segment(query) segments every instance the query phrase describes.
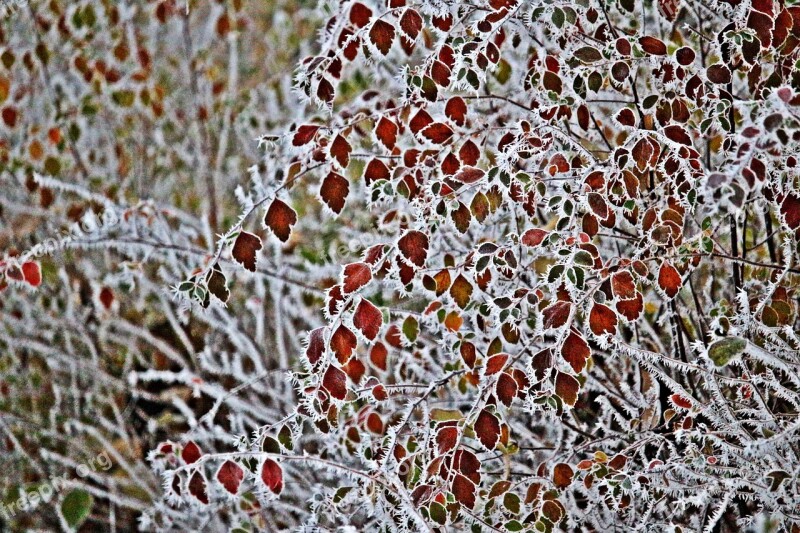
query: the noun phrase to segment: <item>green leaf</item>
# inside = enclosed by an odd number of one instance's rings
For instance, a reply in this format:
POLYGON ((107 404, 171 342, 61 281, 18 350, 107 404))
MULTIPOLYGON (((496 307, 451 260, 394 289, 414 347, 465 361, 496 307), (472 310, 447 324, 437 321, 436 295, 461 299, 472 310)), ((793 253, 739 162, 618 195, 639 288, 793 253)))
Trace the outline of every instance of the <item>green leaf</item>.
POLYGON ((747 346, 747 341, 739 337, 729 337, 715 342, 708 348, 708 356, 713 361, 716 366, 721 367, 726 365, 732 360, 741 354, 747 346))
POLYGON ((61 512, 64 519, 70 527, 75 528, 82 524, 89 515, 93 504, 93 498, 87 491, 80 489, 75 489, 68 493, 61 504, 61 512))
POLYGON ((419 325, 417 321, 413 316, 408 316, 405 320, 402 327, 402 331, 406 338, 411 342, 415 342, 417 338, 419 331, 419 325))

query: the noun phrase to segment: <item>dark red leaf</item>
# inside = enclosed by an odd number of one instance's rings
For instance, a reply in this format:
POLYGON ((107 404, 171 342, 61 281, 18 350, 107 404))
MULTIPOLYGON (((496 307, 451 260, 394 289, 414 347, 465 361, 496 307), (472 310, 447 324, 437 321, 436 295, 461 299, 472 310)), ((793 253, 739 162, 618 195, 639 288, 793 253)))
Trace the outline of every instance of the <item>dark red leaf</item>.
POLYGON ((455 500, 471 510, 475 506, 476 498, 476 489, 475 484, 466 477, 460 474, 457 474, 453 480, 452 490, 455 500))
POLYGON ((314 137, 319 129, 319 126, 313 125, 303 125, 298 128, 293 138, 293 142, 292 142, 294 146, 301 146, 311 141, 314 137))
POLYGON ((388 54, 394 39, 395 31, 393 25, 383 20, 376 20, 369 33, 370 40, 378 49, 383 55, 388 54))
POLYGON ((436 439, 439 454, 443 454, 454 448, 458 437, 458 428, 451 426, 447 427, 444 427, 439 430, 437 434, 436 439))
POLYGON ((462 183, 469 184, 474 183, 481 179, 486 173, 482 170, 477 168, 471 167, 465 167, 453 177, 462 183))
POLYGON ((345 138, 341 134, 337 134, 330 148, 330 152, 342 168, 346 168, 349 163, 349 155, 351 151, 351 146, 345 138))
POLYGON ((508 359, 509 355, 505 353, 500 353, 490 356, 485 366, 484 375, 491 375, 495 374, 503 369, 508 359))
POLYGON ((343 288, 344 294, 351 293, 359 289, 371 281, 372 275, 370 265, 361 262, 359 263, 352 263, 345 266, 343 273, 343 288))
POLYGON ((559 463, 554 467, 553 476, 553 481, 557 488, 564 489, 572 483, 574 472, 570 465, 563 463, 559 463))
POLYGON ((682 285, 682 279, 680 273, 669 262, 664 262, 659 270, 658 281, 659 286, 669 298, 675 297, 679 291, 682 285))
POLYGON ((364 175, 365 181, 367 185, 379 180, 390 180, 390 173, 388 168, 380 159, 372 159, 368 164, 365 170, 364 175))
POLYGON ((424 137, 437 144, 442 144, 449 140, 453 133, 452 129, 444 123, 434 122, 422 130, 422 134, 424 137))
POLYGON ((26 262, 21 265, 22 276, 25 282, 34 287, 40 286, 42 279, 40 265, 36 262, 26 262))
POLYGON ((626 300, 636 298, 636 286, 632 275, 626 271, 621 271, 612 275, 611 281, 612 291, 618 298, 626 300))
POLYGON ((237 238, 232 249, 232 257, 246 268, 252 272, 256 272, 257 253, 262 247, 261 239, 257 236, 248 232, 242 231, 237 238))
POLYGON ((590 311, 589 322, 590 328, 593 333, 597 335, 601 335, 605 333, 615 334, 616 332, 618 319, 616 313, 611 309, 603 304, 595 303, 590 311))
POLYGON ((427 256, 429 243, 428 238, 424 233, 412 230, 407 232, 398 242, 398 248, 405 259, 416 266, 421 268, 424 266, 427 256))
POLYGON ((320 328, 315 329, 309 334, 308 343, 306 350, 306 356, 313 367, 322 357, 325 351, 324 328, 320 327, 320 328))
POLYGON ((400 19, 400 28, 407 36, 413 40, 416 38, 423 26, 423 19, 417 11, 409 7, 403 14, 400 19))
POLYGON ((378 308, 366 299, 362 299, 355 311, 353 318, 353 322, 356 328, 360 330, 365 337, 371 341, 376 338, 382 325, 382 315, 378 308))
POLYGON ((322 386, 333 398, 343 401, 347 393, 347 387, 346 383, 347 377, 343 371, 331 365, 326 371, 323 377, 322 386))
POLYGON ((485 448, 493 451, 498 441, 500 433, 500 423, 496 416, 485 409, 483 409, 478 416, 474 425, 475 432, 478 438, 485 448))
POLYGON ((385 117, 381 117, 376 126, 375 131, 376 136, 378 139, 387 149, 391 150, 395 147, 396 143, 398 128, 396 124, 391 120, 385 117))
POLYGON ((220 484, 230 493, 236 495, 244 476, 244 471, 240 466, 231 460, 227 460, 222 465, 218 471, 216 477, 220 484))
POLYGON ((463 126, 465 124, 467 109, 465 102, 461 97, 453 97, 448 100, 445 107, 445 113, 447 117, 459 126, 463 126))
POLYGON ((275 198, 267 211, 264 221, 266 226, 270 228, 273 232, 281 241, 286 242, 288 239, 291 231, 291 227, 297 222, 297 216, 294 210, 281 200, 275 198))
POLYGON ((339 174, 330 171, 323 181, 320 188, 320 196, 327 206, 336 214, 340 214, 345 204, 349 191, 349 184, 348 180, 339 174))
POLYGON ((261 478, 263 482, 269 490, 276 494, 280 494, 283 488, 283 473, 281 467, 274 460, 267 458, 262 465, 261 474, 261 478))
POLYGON ((497 397, 506 407, 510 406, 517 393, 518 386, 516 380, 507 373, 503 373, 498 378, 496 385, 496 391, 497 397))
POLYGON ((330 340, 330 348, 336 355, 338 360, 341 364, 345 364, 350 358, 357 345, 357 338, 353 332, 343 325, 340 325, 334 332, 330 340))
POLYGON ((208 504, 209 502, 208 496, 206 490, 206 481, 203 475, 200 471, 195 471, 190 479, 188 487, 189 492, 199 501, 204 504, 208 504))
POLYGON ((189 441, 183 448, 181 455, 183 461, 187 464, 191 464, 199 460, 202 455, 200 448, 193 441, 189 441))
POLYGON ((564 402, 570 406, 574 406, 577 400, 580 385, 577 379, 570 375, 562 372, 557 372, 555 383, 555 389, 556 395, 560 397, 564 402))
POLYGON ((581 372, 585 366, 587 359, 591 356, 591 351, 586 341, 573 329, 565 340, 561 350, 562 357, 567 361, 576 373, 581 372))
POLYGON ((681 126, 677 125, 671 125, 664 128, 664 134, 671 140, 678 143, 683 144, 687 146, 692 146, 691 140, 685 129, 681 126))
POLYGON ((433 123, 432 117, 423 109, 419 109, 409 123, 409 127, 414 134, 418 133, 429 125, 433 123))
POLYGON ((361 28, 365 27, 369 22, 372 16, 372 10, 368 7, 358 1, 357 3, 353 4, 350 11, 350 22, 354 24, 356 27, 361 28))
POLYGON ((651 36, 644 36, 639 38, 639 43, 644 51, 649 54, 654 55, 666 55, 667 51, 667 48, 663 41, 651 36))
POLYGON ((558 301, 543 310, 544 325, 545 329, 551 329, 558 328, 566 324, 568 318, 571 310, 571 303, 563 301, 558 301))

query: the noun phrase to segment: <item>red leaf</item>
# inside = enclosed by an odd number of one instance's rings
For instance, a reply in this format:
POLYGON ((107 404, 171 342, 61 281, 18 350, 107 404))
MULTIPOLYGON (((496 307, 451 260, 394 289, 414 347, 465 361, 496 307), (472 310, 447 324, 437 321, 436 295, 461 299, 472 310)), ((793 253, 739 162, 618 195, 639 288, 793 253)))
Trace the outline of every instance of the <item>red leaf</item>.
POLYGON ((504 373, 498 377, 496 385, 496 391, 498 399, 506 406, 510 406, 517 393, 518 386, 516 380, 508 374, 504 373))
POLYGON ((386 370, 387 366, 387 361, 388 351, 385 346, 382 342, 377 342, 372 348, 370 352, 370 360, 373 365, 377 368, 381 370, 386 370))
POLYGON ((358 2, 351 7, 349 20, 357 27, 361 28, 365 27, 369 22, 372 16, 372 10, 363 4, 358 2))
POLYGON ((543 310, 544 325, 545 329, 553 329, 558 328, 566 324, 568 318, 571 311, 571 303, 563 301, 558 301, 543 310))
POLYGON ((222 465, 218 471, 216 477, 220 484, 230 493, 236 495, 244 476, 244 471, 240 466, 231 460, 227 460, 222 465))
POLYGON ((459 159, 466 165, 473 166, 477 164, 480 158, 480 151, 478 147, 475 143, 468 139, 462 146, 459 152, 459 159))
POLYGON ((557 372, 555 383, 555 392, 564 402, 570 406, 574 406, 577 400, 579 390, 580 386, 578 381, 571 375, 561 372, 557 372))
POLYGON ((573 469, 567 463, 560 463, 555 466, 553 473, 553 481, 557 488, 561 489, 565 488, 571 484, 573 479, 574 473, 573 469))
POLYGON ((330 172, 323 181, 320 188, 320 196, 327 206, 336 214, 340 214, 345 204, 346 199, 349 193, 349 183, 347 179, 340 175, 334 172, 330 172))
POLYGON ((375 181, 382 180, 390 180, 390 173, 388 168, 380 159, 372 159, 368 164, 365 170, 364 175, 365 181, 367 185, 375 181))
POLYGON ((691 401, 682 396, 678 394, 674 394, 670 396, 672 403, 681 408, 690 409, 692 405, 691 401))
POLYGON ((342 324, 335 331, 331 337, 330 342, 330 347, 336 355, 339 362, 342 364, 346 363, 350 358, 357 345, 357 338, 353 332, 342 324))
POLYGON ((664 134, 671 140, 678 143, 688 146, 692 146, 691 140, 685 129, 681 126, 677 125, 671 125, 664 128, 664 134))
POLYGON ((611 309, 603 304, 595 303, 590 311, 589 322, 591 331, 596 335, 601 335, 605 333, 615 334, 616 332, 618 319, 616 313, 611 309))
POLYGON ((429 125, 433 123, 432 117, 423 109, 419 109, 409 123, 409 127, 414 134, 416 134, 429 125))
POLYGON ((337 161, 342 168, 346 168, 349 163, 349 155, 351 151, 351 147, 347 140, 340 134, 337 134, 330 148, 330 153, 337 161))
POLYGON ((288 239, 291 231, 291 227, 297 222, 297 216, 295 211, 285 203, 278 199, 274 199, 267 211, 264 221, 265 225, 270 228, 273 232, 281 241, 286 242, 288 239))
POLYGON ((453 19, 452 14, 448 13, 442 16, 433 16, 432 21, 433 25, 438 29, 443 32, 449 31, 453 23, 453 19))
POLYGON ((787 225, 790 229, 797 230, 800 226, 800 196, 793 194, 788 194, 781 203, 780 212, 784 217, 787 225))
POLYGON ((344 294, 349 294, 359 289, 371 281, 372 275, 370 266, 365 263, 361 262, 346 265, 343 274, 343 286, 344 294))
POLYGON ((416 38, 423 26, 423 19, 416 10, 409 7, 400 18, 400 28, 405 34, 413 40, 416 38))
POLYGON ((281 467, 274 460, 267 458, 262 466, 261 473, 261 478, 263 482, 269 489, 271 491, 276 494, 280 494, 283 487, 283 473, 281 467))
POLYGON ((522 236, 521 241, 524 245, 528 246, 533 247, 537 246, 542 243, 545 238, 548 234, 548 232, 541 229, 535 228, 526 231, 522 236))
POLYGON ((482 170, 477 168, 471 167, 464 167, 459 173, 454 176, 455 179, 463 183, 468 184, 474 183, 481 179, 486 173, 482 170))
POLYGON ((476 499, 476 489, 475 484, 466 477, 460 474, 456 474, 452 486, 452 491, 457 501, 471 510, 475 505, 476 499))
POLYGON ((320 328, 315 329, 309 334, 308 343, 306 350, 306 356, 313 367, 320 359, 321 359, 325 351, 324 328, 320 327, 320 328))
POLYGON ((262 247, 261 239, 257 236, 248 232, 242 231, 237 238, 232 249, 232 254, 233 258, 251 272, 255 272, 257 260, 257 253, 262 247))
POLYGON ((204 504, 208 504, 209 502, 208 496, 206 490, 206 480, 200 471, 195 471, 190 480, 188 487, 189 492, 199 501, 204 504))
POLYGON ((475 432, 478 438, 485 448, 493 451, 498 441, 500 433, 500 426, 499 421, 496 416, 484 409, 478 416, 474 425, 475 432))
POLYGON ((637 293, 635 299, 625 300, 621 300, 616 303, 617 312, 624 316, 629 321, 637 320, 643 309, 643 299, 641 293, 637 293))
POLYGON ((567 361, 576 373, 581 372, 585 366, 587 359, 591 356, 591 351, 587 343, 576 331, 572 330, 566 339, 561 350, 562 357, 567 361))
POLYGON ((200 448, 193 441, 189 441, 184 447, 182 451, 181 456, 183 460, 186 464, 191 464, 199 460, 202 455, 200 448))
POLYGON ((376 126, 375 131, 376 136, 379 140, 387 149, 391 150, 395 147, 398 129, 397 125, 392 121, 384 117, 381 117, 376 126))
POLYGON ((347 394, 346 375, 343 371, 331 365, 326 371, 323 377, 322 386, 333 398, 343 401, 347 394))
POLYGON ((489 358, 486 364, 484 372, 485 375, 492 375, 502 370, 507 362, 509 355, 505 353, 501 353, 493 355, 489 358))
POLYGON ((365 337, 371 341, 376 338, 382 325, 382 315, 378 308, 366 299, 362 299, 355 311, 353 318, 353 322, 356 328, 360 330, 365 337))
POLYGON ((1 113, 3 121, 9 128, 13 128, 16 126, 18 118, 18 112, 16 108, 8 106, 3 108, 1 113))
POLYGON ((659 286, 669 298, 675 297, 679 291, 682 285, 682 280, 679 272, 669 262, 664 262, 659 270, 658 281, 659 286))
POLYGON ((319 99, 329 104, 334 101, 335 94, 335 90, 333 86, 327 78, 321 77, 317 86, 317 90, 316 94, 319 99))
POLYGON ((426 235, 418 231, 412 231, 407 232, 398 242, 398 247, 402 255, 410 262, 420 268, 424 266, 427 256, 429 243, 426 235))
POLYGON ((639 43, 645 52, 652 55, 666 55, 667 52, 667 48, 663 41, 651 36, 644 36, 639 38, 639 43))
POLYGON ((114 294, 112 290, 108 287, 103 287, 99 293, 99 299, 101 303, 105 309, 110 309, 113 303, 114 299, 114 294))
POLYGON ((395 31, 393 25, 383 20, 376 20, 369 33, 369 37, 371 41, 379 50, 384 55, 388 54, 394 39, 395 31))
POLYGON ((453 134, 452 129, 444 123, 434 122, 421 131, 424 137, 437 144, 444 144, 453 134))
POLYGON ((41 270, 39 264, 35 262, 24 262, 21 267, 23 280, 34 287, 39 287, 42 281, 41 270))
POLYGON ((625 270, 614 274, 611 279, 612 292, 619 298, 626 300, 635 298, 637 293, 635 283, 631 274, 625 270))
POLYGON ((313 125, 303 125, 298 128, 293 138, 292 144, 295 146, 301 146, 308 143, 312 140, 319 129, 319 126, 313 125))
POLYGON ((458 437, 458 429, 455 427, 449 426, 451 427, 445 427, 439 430, 437 434, 436 439, 439 454, 443 454, 454 448, 458 437))

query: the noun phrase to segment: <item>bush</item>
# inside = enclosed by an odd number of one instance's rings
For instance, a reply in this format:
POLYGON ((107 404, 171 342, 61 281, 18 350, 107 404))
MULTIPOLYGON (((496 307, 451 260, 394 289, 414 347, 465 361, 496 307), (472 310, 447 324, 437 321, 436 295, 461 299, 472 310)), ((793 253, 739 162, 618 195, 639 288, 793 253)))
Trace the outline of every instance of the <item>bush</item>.
MULTIPOLYGON (((28 57, 33 103, 60 94, 48 116, 82 132, 52 144, 56 163, 21 143, 46 130, 16 125, 19 105, 3 120, 17 134, 4 172, 53 201, 41 209, 80 205, 81 223, 65 236, 7 255, 2 319, 9 377, 31 400, 9 393, 3 411, 18 413, 31 404, 42 428, 28 445, 47 457, 55 447, 68 468, 78 455, 54 431, 80 435, 88 449, 116 449, 114 470, 78 484, 95 497, 86 524, 108 522, 117 506, 138 517, 141 529, 252 531, 297 528, 421 531, 439 530, 520 531, 631 529, 796 531, 800 526, 798 265, 800 234, 800 9, 777 2, 621 2, 531 3, 497 0, 484 3, 324 2, 316 12, 293 4, 260 10, 232 1, 187 14, 170 1, 134 15, 98 2, 83 2, 37 23, 39 43, 28 57), (119 25, 141 32, 139 53, 100 69, 96 58, 82 80, 70 77, 87 49, 130 37, 119 25), (291 46, 312 56, 298 62, 293 81, 302 105, 289 92, 288 22, 321 17, 317 44, 307 23, 291 46), (95 127, 103 122, 152 131, 135 155, 95 127), (186 110, 159 103, 158 71, 186 90, 186 110), (74 49, 40 50, 63 25, 76 31, 74 49), (258 129, 261 153, 236 143, 258 129), (126 65, 124 87, 117 88, 107 73, 126 65), (271 32, 262 51, 257 38, 266 19, 271 32), (247 171, 251 182, 229 194, 235 180, 247 171), (178 63, 185 75, 166 72, 178 63)), ((16 459, 36 479, 46 475, 15 439, 23 423, 3 426, 16 459)), ((52 233, 59 224, 45 216, 36 235, 52 233)))

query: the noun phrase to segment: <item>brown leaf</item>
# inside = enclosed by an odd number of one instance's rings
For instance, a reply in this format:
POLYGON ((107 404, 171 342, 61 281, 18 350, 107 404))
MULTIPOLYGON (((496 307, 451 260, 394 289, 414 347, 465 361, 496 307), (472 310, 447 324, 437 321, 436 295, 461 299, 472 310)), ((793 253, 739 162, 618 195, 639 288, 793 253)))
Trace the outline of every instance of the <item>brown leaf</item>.
POLYGON ((476 499, 476 489, 475 484, 466 477, 460 474, 456 474, 452 486, 452 490, 455 500, 471 510, 475 505, 476 499))
POLYGON ((452 426, 442 428, 437 432, 436 440, 439 454, 444 454, 454 448, 458 437, 458 428, 452 426))
POLYGON ((498 378, 496 385, 496 391, 497 397, 506 407, 510 406, 517 393, 517 381, 507 373, 503 373, 498 378))
POLYGON ((621 271, 612 275, 611 284, 613 293, 619 298, 625 300, 636 298, 636 286, 632 275, 626 271, 621 271))
POLYGON ((556 395, 560 397, 564 402, 570 406, 574 406, 577 400, 579 390, 580 386, 578 381, 571 375, 561 372, 557 372, 555 383, 555 389, 556 395))
POLYGON ((555 466, 553 473, 553 481, 557 488, 564 489, 572 483, 574 472, 570 465, 564 463, 560 463, 555 466))
POLYGON ((469 303, 473 290, 473 286, 461 273, 453 283, 450 288, 450 293, 457 305, 463 309, 469 303))
POLYGON ((471 167, 464 167, 459 173, 454 176, 455 179, 463 183, 468 184, 474 183, 481 179, 485 174, 483 170, 477 168, 471 167))

